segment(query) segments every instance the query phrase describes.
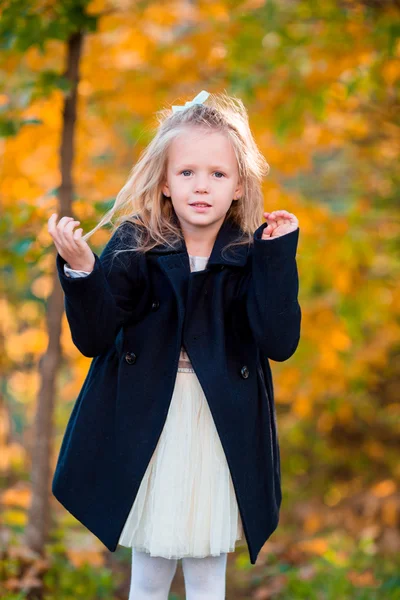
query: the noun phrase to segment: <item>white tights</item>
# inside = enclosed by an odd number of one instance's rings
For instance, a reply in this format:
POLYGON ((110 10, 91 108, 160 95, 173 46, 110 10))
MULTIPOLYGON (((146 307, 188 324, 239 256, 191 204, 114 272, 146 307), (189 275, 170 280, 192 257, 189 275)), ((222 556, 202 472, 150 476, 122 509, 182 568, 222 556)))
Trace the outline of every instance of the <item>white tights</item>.
MULTIPOLYGON (((178 559, 169 559, 162 557, 152 556, 148 553, 139 551, 132 547, 132 568, 129 600, 168 600, 169 590, 176 571, 178 559)), ((181 558, 185 584, 186 600, 225 600, 225 579, 227 559, 227 553, 223 553, 218 556, 208 556, 203 558, 187 557, 181 558)))

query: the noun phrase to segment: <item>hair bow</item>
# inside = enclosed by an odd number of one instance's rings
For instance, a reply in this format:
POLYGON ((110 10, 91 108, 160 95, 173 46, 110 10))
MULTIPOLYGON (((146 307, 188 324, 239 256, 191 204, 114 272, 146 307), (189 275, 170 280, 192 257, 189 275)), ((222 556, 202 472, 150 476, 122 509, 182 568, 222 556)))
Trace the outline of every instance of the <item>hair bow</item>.
POLYGON ((176 105, 172 106, 172 109, 173 113, 184 110, 189 107, 196 104, 202 104, 210 95, 207 91, 203 90, 192 100, 186 102, 185 105, 176 105))

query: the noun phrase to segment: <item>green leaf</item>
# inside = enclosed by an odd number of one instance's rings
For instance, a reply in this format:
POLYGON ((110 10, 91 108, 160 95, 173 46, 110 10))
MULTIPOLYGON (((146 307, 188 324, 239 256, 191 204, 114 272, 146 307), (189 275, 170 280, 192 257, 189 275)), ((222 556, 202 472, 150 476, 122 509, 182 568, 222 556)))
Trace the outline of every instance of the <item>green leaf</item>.
POLYGON ((18 132, 20 128, 20 124, 18 120, 7 118, 0 118, 0 137, 5 138, 15 136, 18 132))

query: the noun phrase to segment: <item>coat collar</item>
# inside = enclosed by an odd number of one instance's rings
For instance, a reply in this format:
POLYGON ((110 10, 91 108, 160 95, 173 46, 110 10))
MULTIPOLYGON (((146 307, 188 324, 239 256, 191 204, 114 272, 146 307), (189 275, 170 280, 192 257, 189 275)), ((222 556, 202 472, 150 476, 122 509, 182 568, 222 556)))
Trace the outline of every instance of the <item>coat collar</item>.
MULTIPOLYGON (((227 244, 240 237, 243 232, 239 225, 229 219, 225 219, 218 233, 206 267, 217 265, 222 265, 243 266, 246 264, 250 246, 246 245, 231 247, 222 254, 222 251, 227 244)), ((186 244, 183 238, 175 250, 164 244, 159 244, 150 250, 147 254, 164 255, 179 255, 188 259, 188 254, 186 244)))

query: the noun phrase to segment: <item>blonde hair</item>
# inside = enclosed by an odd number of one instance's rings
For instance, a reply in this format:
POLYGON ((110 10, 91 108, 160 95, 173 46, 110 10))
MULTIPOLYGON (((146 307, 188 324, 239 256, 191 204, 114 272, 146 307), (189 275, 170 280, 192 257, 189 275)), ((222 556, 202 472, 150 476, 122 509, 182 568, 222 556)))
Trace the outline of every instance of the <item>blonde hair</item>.
POLYGON ((144 150, 136 163, 131 170, 127 181, 116 197, 113 207, 108 211, 95 228, 82 237, 85 241, 98 229, 107 224, 112 224, 112 234, 123 222, 128 221, 138 226, 135 241, 136 247, 129 250, 145 252, 160 244, 166 244, 175 250, 184 236, 177 220, 171 199, 163 194, 162 187, 166 177, 168 149, 173 139, 180 135, 186 127, 197 126, 220 132, 228 137, 232 144, 238 164, 239 180, 243 186, 243 193, 241 199, 233 200, 225 219, 230 219, 242 229, 243 235, 232 244, 252 244, 255 229, 259 227, 263 209, 262 178, 269 173, 269 165, 257 146, 250 130, 246 108, 241 100, 223 93, 209 94, 205 104, 194 104, 184 110, 173 113, 170 107, 156 112, 157 119, 159 124, 151 141, 144 150))

